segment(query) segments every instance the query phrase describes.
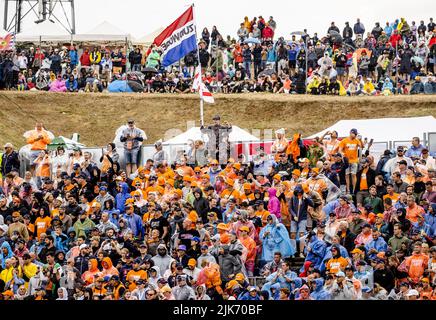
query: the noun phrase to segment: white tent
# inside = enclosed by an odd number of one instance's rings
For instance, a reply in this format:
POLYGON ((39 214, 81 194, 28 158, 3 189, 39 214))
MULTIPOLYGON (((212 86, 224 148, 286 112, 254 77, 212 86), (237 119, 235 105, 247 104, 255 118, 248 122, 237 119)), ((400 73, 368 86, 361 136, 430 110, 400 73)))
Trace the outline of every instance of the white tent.
POLYGON ((161 27, 153 32, 138 39, 133 40, 133 44, 136 45, 143 45, 147 46, 151 45, 156 37, 160 34, 161 34, 164 29, 165 28, 161 27))
POLYGON ((104 21, 91 30, 85 33, 76 35, 73 36, 74 41, 82 42, 93 41, 104 41, 108 42, 115 41, 131 41, 132 37, 130 34, 122 30, 108 22, 104 21))
MULTIPOLYGON (((162 143, 165 145, 181 145, 185 144, 190 140, 202 140, 206 143, 208 139, 207 135, 203 135, 200 130, 200 127, 194 127, 181 134, 162 143)), ((259 139, 246 131, 242 129, 237 126, 233 126, 229 138, 230 142, 244 142, 259 141, 259 139)))
POLYGON ((36 24, 32 27, 16 35, 16 42, 33 42, 35 43, 41 41, 50 42, 68 42, 72 40, 72 35, 70 34, 60 26, 58 24, 50 22, 51 21, 47 20, 41 23, 36 24))
POLYGON ((396 118, 366 119, 362 120, 342 120, 330 127, 322 131, 307 138, 308 139, 312 139, 316 137, 321 137, 325 132, 334 130, 338 132, 340 138, 348 136, 351 129, 355 128, 362 137, 367 137, 369 141, 372 138, 376 142, 403 141, 410 141, 414 136, 423 139, 425 133, 432 132, 436 132, 436 119, 432 116, 426 116, 424 117, 396 118))

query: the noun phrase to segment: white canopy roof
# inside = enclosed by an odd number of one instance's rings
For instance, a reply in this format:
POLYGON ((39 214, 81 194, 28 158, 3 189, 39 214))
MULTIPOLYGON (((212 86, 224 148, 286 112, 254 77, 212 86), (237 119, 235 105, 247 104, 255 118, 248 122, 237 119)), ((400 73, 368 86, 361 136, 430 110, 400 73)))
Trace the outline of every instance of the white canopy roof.
POLYGON ((153 32, 138 39, 135 39, 133 42, 134 45, 151 45, 156 37, 165 29, 162 27, 153 32))
POLYGON ((82 42, 91 41, 126 41, 130 41, 132 38, 130 34, 122 30, 108 22, 104 21, 91 30, 85 33, 73 36, 75 41, 84 41, 82 42))
POLYGON ((321 137, 325 132, 334 130, 338 132, 339 137, 344 137, 348 136, 351 129, 355 128, 361 136, 374 139, 374 142, 405 141, 410 141, 414 137, 419 137, 423 140, 424 133, 432 132, 436 132, 436 119, 432 116, 427 116, 423 117, 397 118, 366 119, 362 120, 342 120, 330 127, 307 138, 312 139, 316 137, 321 137))
POLYGON ((16 35, 16 42, 39 42, 41 36, 41 41, 53 41, 53 42, 57 41, 61 42, 62 41, 71 41, 72 35, 62 28, 59 24, 50 22, 51 21, 47 20, 39 24, 35 24, 30 28, 16 35))
MULTIPOLYGON (((194 127, 181 134, 162 143, 165 145, 181 145, 185 144, 190 140, 202 140, 206 143, 208 139, 207 135, 203 135, 200 130, 200 127, 194 127)), ((233 126, 229 138, 230 142, 242 142, 259 141, 259 139, 246 131, 241 129, 237 126, 233 126)))

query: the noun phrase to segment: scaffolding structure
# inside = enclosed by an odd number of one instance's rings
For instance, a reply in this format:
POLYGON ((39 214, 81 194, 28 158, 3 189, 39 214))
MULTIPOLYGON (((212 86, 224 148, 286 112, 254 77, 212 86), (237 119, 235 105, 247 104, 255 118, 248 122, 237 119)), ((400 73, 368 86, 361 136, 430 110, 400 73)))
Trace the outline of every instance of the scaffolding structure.
POLYGON ((75 0, 4 0, 4 21, 3 28, 4 30, 18 34, 22 31, 23 22, 33 19, 33 23, 38 24, 48 20, 53 23, 57 23, 70 34, 76 34, 75 13, 75 0))

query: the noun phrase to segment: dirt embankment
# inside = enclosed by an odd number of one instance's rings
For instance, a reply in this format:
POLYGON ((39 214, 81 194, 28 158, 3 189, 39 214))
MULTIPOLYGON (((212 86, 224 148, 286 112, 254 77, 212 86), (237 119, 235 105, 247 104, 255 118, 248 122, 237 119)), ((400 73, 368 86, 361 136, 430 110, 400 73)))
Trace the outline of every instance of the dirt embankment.
MULTIPOLYGON (((115 131, 130 118, 136 119, 137 125, 147 133, 149 144, 161 138, 171 129, 186 130, 188 121, 195 121, 199 126, 199 100, 197 95, 186 95, 108 94, 66 94, 31 92, 0 92, 0 146, 9 141, 18 147, 26 144, 21 134, 34 127, 36 121, 40 121, 56 135, 70 137, 75 132, 80 133, 80 141, 88 146, 101 146, 113 140, 115 131)), ((265 94, 241 94, 239 95, 215 95, 215 104, 211 105, 205 104, 205 122, 209 123, 214 114, 222 114, 222 119, 246 129, 274 130, 283 126, 287 131, 287 136, 294 132, 300 132, 306 136, 313 134, 343 119, 358 119, 436 115, 436 96, 355 97, 335 97, 289 96, 265 94)))

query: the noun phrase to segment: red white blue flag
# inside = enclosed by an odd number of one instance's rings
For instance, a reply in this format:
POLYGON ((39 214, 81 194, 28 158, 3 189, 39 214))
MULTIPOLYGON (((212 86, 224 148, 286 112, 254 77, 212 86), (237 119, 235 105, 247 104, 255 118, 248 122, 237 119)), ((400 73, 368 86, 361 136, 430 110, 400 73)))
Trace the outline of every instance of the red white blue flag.
POLYGON ((184 57, 191 52, 197 49, 196 28, 193 12, 193 8, 192 6, 187 10, 176 20, 163 31, 160 35, 155 38, 153 43, 157 46, 161 47, 163 51, 161 62, 164 67, 171 65, 184 57))

